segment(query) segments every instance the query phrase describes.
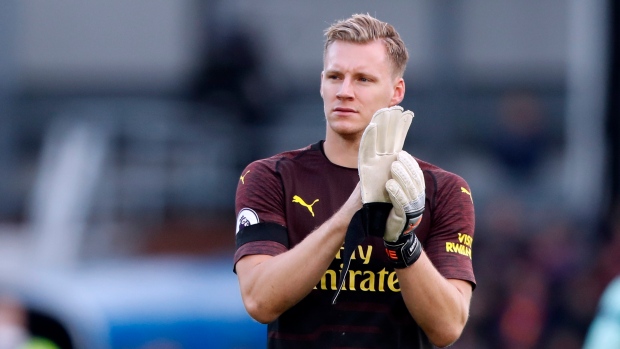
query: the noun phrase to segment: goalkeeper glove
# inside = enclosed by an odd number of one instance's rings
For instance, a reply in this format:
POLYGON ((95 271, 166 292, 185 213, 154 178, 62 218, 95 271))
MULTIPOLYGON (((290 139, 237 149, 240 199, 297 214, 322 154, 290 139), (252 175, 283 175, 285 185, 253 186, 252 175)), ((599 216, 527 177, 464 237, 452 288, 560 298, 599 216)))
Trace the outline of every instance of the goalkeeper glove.
POLYGON ((362 200, 364 207, 364 215, 367 233, 376 236, 383 236, 385 229, 385 223, 392 206, 390 198, 386 190, 385 184, 390 178, 390 166, 396 159, 398 152, 402 150, 408 130, 414 116, 411 111, 404 111, 399 105, 388 108, 382 108, 376 112, 363 134, 360 143, 358 162, 358 170, 360 178, 362 200))
POLYGON ((388 180, 385 186, 393 206, 387 221, 384 237, 384 244, 389 258, 395 268, 404 268, 413 264, 419 257, 422 251, 422 246, 414 231, 421 221, 425 206, 425 185, 423 173, 415 159, 405 151, 400 151, 397 156, 397 161, 393 162, 391 169, 392 179, 388 180))

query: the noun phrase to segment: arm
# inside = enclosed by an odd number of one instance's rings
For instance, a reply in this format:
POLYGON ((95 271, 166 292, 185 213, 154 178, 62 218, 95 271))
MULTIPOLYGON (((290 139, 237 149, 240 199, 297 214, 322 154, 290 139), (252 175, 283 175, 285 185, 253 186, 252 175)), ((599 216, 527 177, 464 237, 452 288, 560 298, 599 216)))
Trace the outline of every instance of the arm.
POLYGON ((402 269, 395 269, 400 283, 402 296, 410 313, 432 342, 439 347, 444 347, 453 343, 460 337, 468 318, 472 289, 470 282, 461 280, 444 278, 433 265, 423 251, 419 258, 413 265, 402 269))
MULTIPOLYGON (((388 180, 386 188, 394 205, 385 228, 384 242, 396 271, 401 288, 401 293, 409 312, 434 344, 441 347, 449 346, 459 338, 467 321, 472 291, 472 285, 467 281, 454 278, 448 279, 442 275, 422 249, 421 244, 414 232, 420 223, 425 209, 425 181, 423 173, 415 159, 403 151, 398 156, 391 169, 393 179, 388 180)), ((465 183, 457 182, 453 176, 453 181, 442 186, 441 208, 435 208, 436 215, 433 219, 433 243, 426 241, 430 245, 434 245, 432 256, 443 255, 439 261, 444 271, 447 264, 454 266, 470 262, 470 257, 465 256, 447 255, 445 241, 462 235, 473 236, 473 208, 471 198, 463 194, 465 183)))
POLYGON ((354 214, 362 207, 359 183, 344 205, 329 219, 309 235, 300 243, 290 250, 276 256, 260 255, 251 255, 241 258, 236 265, 236 271, 238 276, 243 302, 248 312, 253 318, 262 323, 267 323, 271 322, 310 293, 320 280, 343 244, 346 231, 350 221, 354 214))

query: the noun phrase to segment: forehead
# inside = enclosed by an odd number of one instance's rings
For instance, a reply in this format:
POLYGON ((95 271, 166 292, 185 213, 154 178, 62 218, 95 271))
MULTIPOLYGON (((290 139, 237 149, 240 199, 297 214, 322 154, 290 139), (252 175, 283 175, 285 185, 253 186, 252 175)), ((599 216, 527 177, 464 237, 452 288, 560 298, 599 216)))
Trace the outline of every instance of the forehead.
POLYGON ((375 40, 368 43, 355 43, 336 40, 326 49, 324 60, 324 70, 351 71, 361 71, 372 72, 376 74, 383 73, 389 74, 391 68, 387 53, 387 49, 381 40, 375 40))

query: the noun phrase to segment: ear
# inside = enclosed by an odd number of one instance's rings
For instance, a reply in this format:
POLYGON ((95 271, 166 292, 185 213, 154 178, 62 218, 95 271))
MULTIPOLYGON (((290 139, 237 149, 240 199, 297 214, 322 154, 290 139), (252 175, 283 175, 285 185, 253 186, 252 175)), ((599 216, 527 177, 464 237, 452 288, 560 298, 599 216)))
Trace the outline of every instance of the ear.
POLYGON ((390 106, 392 106, 400 104, 404 98, 405 92, 405 84, 404 79, 401 77, 395 81, 392 97, 390 101, 390 106))
POLYGON ((323 83, 324 71, 321 72, 320 81, 321 81, 320 84, 320 94, 323 99, 323 83))

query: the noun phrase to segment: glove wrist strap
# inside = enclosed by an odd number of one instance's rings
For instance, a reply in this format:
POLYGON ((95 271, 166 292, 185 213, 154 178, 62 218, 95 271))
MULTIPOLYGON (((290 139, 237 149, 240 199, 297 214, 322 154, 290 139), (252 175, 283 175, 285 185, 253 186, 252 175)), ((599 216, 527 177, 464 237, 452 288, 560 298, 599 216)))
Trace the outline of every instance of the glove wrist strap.
POLYGON ((363 203, 363 216, 364 230, 367 236, 383 237, 385 233, 385 229, 387 220, 389 215, 392 208, 393 207, 391 203, 379 202, 373 202, 369 203, 363 203))
POLYGON ((386 249, 386 252, 394 268, 405 268, 415 263, 421 255, 422 250, 422 246, 419 240, 412 230, 407 233, 400 235, 399 239, 394 242, 384 241, 384 245, 386 249))

